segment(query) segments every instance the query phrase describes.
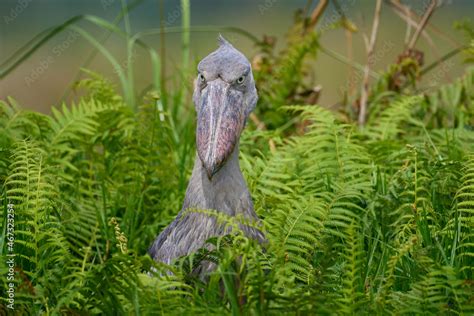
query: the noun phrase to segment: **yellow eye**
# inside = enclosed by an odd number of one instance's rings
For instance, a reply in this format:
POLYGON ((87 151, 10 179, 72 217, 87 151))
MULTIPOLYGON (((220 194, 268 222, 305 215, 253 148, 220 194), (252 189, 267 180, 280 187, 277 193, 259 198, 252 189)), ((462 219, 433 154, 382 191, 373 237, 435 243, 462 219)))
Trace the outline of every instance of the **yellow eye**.
POLYGON ((244 82, 245 78, 246 77, 242 76, 240 77, 235 81, 239 84, 242 84, 244 82))
POLYGON ((201 73, 199 73, 198 77, 200 82, 204 83, 206 80, 203 74, 201 73))

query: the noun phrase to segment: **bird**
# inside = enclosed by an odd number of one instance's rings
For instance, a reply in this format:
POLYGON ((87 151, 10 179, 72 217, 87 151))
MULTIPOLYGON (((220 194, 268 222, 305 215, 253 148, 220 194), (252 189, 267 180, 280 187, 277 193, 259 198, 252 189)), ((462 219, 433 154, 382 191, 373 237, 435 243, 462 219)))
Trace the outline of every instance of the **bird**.
MULTIPOLYGON (((150 256, 157 262, 172 264, 176 259, 193 253, 203 247, 209 238, 226 235, 230 230, 218 222, 215 216, 191 210, 212 210, 229 216, 243 218, 259 225, 238 225, 246 236, 261 243, 265 242, 265 237, 260 228, 261 223, 254 209, 251 197, 239 165, 239 142, 242 131, 250 114, 259 100, 250 62, 245 56, 221 35, 218 36, 218 48, 200 61, 197 67, 197 77, 194 81, 193 101, 197 115, 196 134, 196 154, 192 174, 187 187, 182 207, 175 219, 158 235, 149 249, 150 256)), ((208 263, 207 267, 201 267, 202 273, 213 269, 213 263, 208 263)))

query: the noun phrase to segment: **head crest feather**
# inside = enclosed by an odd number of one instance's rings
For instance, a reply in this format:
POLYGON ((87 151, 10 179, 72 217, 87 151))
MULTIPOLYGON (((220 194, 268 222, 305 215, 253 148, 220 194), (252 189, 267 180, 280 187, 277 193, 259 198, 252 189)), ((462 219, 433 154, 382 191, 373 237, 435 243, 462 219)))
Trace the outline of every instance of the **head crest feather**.
POLYGON ((224 46, 228 46, 233 47, 221 34, 219 34, 218 39, 219 47, 224 46))

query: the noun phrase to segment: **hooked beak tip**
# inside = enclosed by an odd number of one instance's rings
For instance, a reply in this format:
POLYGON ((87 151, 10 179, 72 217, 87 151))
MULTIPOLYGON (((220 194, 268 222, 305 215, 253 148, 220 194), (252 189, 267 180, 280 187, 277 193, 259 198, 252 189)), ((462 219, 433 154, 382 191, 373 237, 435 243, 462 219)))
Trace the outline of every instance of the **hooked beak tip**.
POLYGON ((211 181, 214 174, 213 172, 206 168, 206 173, 209 181, 211 181))
POLYGON ((202 165, 206 173, 208 180, 211 181, 214 176, 220 169, 219 165, 213 162, 204 163, 203 161, 202 165))

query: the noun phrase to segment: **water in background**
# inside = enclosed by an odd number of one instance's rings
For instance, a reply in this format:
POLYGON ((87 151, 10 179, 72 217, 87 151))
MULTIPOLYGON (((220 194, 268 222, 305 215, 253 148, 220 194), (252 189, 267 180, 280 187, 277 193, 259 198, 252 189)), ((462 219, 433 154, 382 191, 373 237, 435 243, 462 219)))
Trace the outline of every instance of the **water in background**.
MULTIPOLYGON (((23 107, 48 112, 51 105, 59 105, 62 98, 70 88, 80 68, 93 49, 89 43, 76 33, 67 31, 58 35, 0 82, 0 100, 12 95, 23 107)), ((92 14, 112 21, 121 11, 121 0, 1 0, 0 5, 0 63, 4 61, 13 54, 25 43, 46 28, 60 24, 70 17, 81 14, 92 14)), ((292 24, 294 13, 298 8, 304 8, 307 0, 250 0, 240 1, 200 0, 191 2, 191 26, 235 26, 246 30, 259 37, 265 34, 276 36, 281 47, 285 33, 292 24)), ((431 33, 438 51, 433 50, 422 37, 417 47, 425 52, 425 65, 466 42, 461 33, 452 27, 454 21, 474 16, 474 1, 450 0, 433 15, 431 23, 449 35, 450 40, 431 33)), ((340 99, 347 88, 348 65, 320 52, 314 67, 314 77, 323 90, 319 104, 331 106, 340 99)), ((400 52, 405 35, 406 24, 385 4, 382 13, 376 54, 378 53, 374 66, 375 70, 383 70, 387 64, 394 61, 400 52)), ((354 60, 364 65, 366 57, 362 34, 370 32, 374 1, 340 0, 344 12, 359 26, 359 31, 354 37, 354 60)), ((160 27, 159 9, 160 0, 146 0, 130 13, 132 33, 160 27)), ((331 30, 326 27, 339 18, 335 9, 329 6, 319 25, 326 29, 321 41, 323 46, 346 56, 347 49, 343 30, 331 30)), ((192 64, 196 62, 216 47, 217 32, 192 32, 191 37, 192 64)), ((180 33, 174 33, 166 35, 166 48, 167 74, 172 77, 181 61, 180 33)), ((427 82, 437 84, 456 78, 463 72, 462 56, 456 56, 443 69, 429 74, 427 82)), ((136 85, 139 91, 151 83, 150 64, 146 52, 137 49, 134 61, 136 72, 136 85)), ((181 22, 180 1, 165 0, 165 19, 166 26, 179 26, 181 22)), ((126 43, 116 36, 112 36, 104 43, 121 64, 126 68, 126 43)), ((104 57, 98 54, 88 68, 103 74, 115 82, 119 81, 111 65, 104 57)), ((249 40, 238 34, 223 33, 232 40, 233 44, 251 58, 257 50, 249 40)), ((85 22, 79 23, 97 39, 103 38, 104 30, 85 22)), ((159 51, 159 35, 144 37, 145 42, 159 51)), ((429 1, 404 1, 420 12, 429 1)))

